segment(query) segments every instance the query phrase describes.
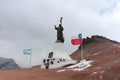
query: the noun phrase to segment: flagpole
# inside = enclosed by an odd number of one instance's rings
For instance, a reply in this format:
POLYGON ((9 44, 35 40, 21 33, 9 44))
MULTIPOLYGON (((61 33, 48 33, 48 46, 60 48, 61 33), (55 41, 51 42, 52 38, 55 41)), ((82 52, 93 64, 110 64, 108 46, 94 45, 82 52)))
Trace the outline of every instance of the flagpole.
POLYGON ((30 61, 29 66, 30 64, 30 68, 31 68, 32 56, 32 51, 31 49, 30 61))
POLYGON ((82 39, 81 50, 81 56, 82 66, 83 64, 83 58, 84 60, 83 55, 83 41, 82 39))
MULTIPOLYGON (((83 62, 83 39, 82 39, 81 50, 81 59, 83 62)), ((82 35, 81 39, 82 37, 83 37, 82 35)))
POLYGON ((83 62, 83 45, 81 45, 81 59, 83 62))

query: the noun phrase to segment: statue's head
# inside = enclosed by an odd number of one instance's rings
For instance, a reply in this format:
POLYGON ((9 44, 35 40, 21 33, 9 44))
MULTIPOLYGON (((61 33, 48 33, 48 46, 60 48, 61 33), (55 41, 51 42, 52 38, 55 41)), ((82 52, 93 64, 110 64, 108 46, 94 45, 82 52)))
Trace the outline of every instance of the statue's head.
POLYGON ((61 17, 60 19, 62 22, 63 17, 61 17))
POLYGON ((62 27, 61 23, 60 25, 59 23, 59 27, 62 27))

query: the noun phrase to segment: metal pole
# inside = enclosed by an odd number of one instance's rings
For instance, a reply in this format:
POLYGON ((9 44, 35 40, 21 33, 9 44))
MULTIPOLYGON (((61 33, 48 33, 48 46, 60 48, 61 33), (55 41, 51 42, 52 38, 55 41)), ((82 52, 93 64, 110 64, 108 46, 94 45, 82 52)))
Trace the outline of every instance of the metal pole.
POLYGON ((31 49, 30 60, 30 66, 31 68, 32 56, 32 51, 31 49))
POLYGON ((81 61, 82 66, 80 67, 83 67, 84 66, 83 61, 83 41, 82 39, 81 50, 81 59, 82 63, 81 61))
POLYGON ((81 50, 81 59, 83 63, 83 40, 82 38, 81 50))
POLYGON ((81 60, 83 60, 83 45, 81 45, 81 60))

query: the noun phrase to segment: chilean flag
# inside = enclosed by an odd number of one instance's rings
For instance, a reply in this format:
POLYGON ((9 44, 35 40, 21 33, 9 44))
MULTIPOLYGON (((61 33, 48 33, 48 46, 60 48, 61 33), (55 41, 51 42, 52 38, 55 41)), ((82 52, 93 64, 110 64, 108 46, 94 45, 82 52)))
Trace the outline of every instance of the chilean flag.
POLYGON ((71 40, 71 43, 74 45, 82 45, 82 34, 78 34, 77 36, 73 36, 71 40))

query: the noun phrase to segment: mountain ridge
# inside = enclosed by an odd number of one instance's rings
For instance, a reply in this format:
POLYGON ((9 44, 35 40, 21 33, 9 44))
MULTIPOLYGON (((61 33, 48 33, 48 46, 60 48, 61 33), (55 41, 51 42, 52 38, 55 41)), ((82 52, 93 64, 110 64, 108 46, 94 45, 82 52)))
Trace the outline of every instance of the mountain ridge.
MULTIPOLYGON (((0 69, 0 80, 34 80, 120 80, 120 43, 109 39, 104 37, 98 36, 94 36, 89 39, 89 38, 86 39, 87 41, 84 40, 84 44, 83 49, 84 59, 86 59, 86 61, 92 61, 91 66, 87 68, 82 71, 74 71, 65 67, 58 68, 54 69, 41 69, 40 66, 38 66, 26 69, 12 70, 8 71, 10 70, 2 71, 0 69), (60 70, 63 72, 58 72, 60 70), (15 76, 19 76, 19 78, 17 77, 15 76)), ((81 51, 80 46, 74 53, 70 55, 72 59, 80 61, 81 59, 81 51)))
POLYGON ((112 40, 109 39, 105 37, 97 35, 93 35, 90 39, 89 37, 83 38, 83 45, 86 45, 90 43, 98 43, 96 44, 101 43, 113 43, 120 44, 120 42, 119 42, 112 40))
POLYGON ((9 70, 20 69, 20 67, 16 64, 14 60, 10 58, 6 58, 0 57, 0 70, 9 70))
MULTIPOLYGON (((96 75, 98 75, 99 72, 99 77, 101 76, 103 77, 101 78, 105 78, 101 80, 111 80, 117 79, 115 80, 120 80, 120 72, 117 71, 120 71, 120 43, 116 41, 111 40, 107 38, 100 36, 96 35, 98 36, 94 35, 96 36, 92 36, 91 38, 86 37, 88 38, 83 39, 83 51, 84 59, 89 60, 93 60, 92 67, 90 67, 91 71, 89 72, 96 72, 96 75)), ((80 61, 81 59, 81 46, 79 46, 79 47, 74 53, 70 55, 72 59, 80 61)), ((97 77, 96 78, 97 80, 100 80, 99 78, 97 79, 97 77)), ((95 73, 94 76, 95 77, 95 73)))

